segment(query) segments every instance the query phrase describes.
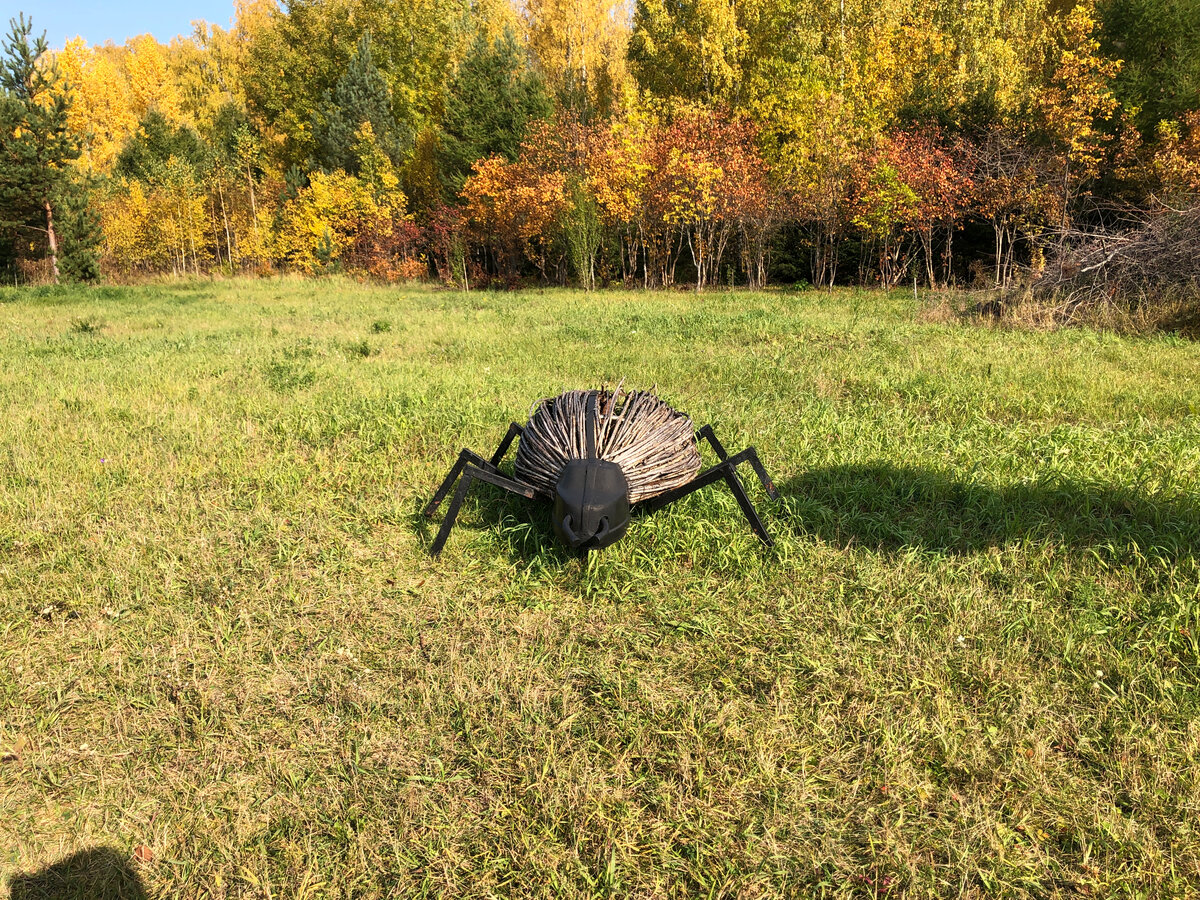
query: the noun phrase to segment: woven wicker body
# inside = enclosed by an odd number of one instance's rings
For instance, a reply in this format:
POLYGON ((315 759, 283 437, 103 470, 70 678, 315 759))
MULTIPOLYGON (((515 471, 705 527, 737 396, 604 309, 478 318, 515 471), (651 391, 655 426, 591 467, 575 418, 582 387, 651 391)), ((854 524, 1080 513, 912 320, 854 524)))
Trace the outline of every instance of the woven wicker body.
POLYGON ((649 392, 621 392, 619 385, 616 391, 571 391, 538 402, 520 439, 515 465, 516 476, 546 498, 553 496, 557 480, 570 459, 587 458, 588 399, 597 397, 596 458, 619 464, 630 486, 630 503, 636 503, 690 482, 699 472, 701 464, 692 420, 649 392))

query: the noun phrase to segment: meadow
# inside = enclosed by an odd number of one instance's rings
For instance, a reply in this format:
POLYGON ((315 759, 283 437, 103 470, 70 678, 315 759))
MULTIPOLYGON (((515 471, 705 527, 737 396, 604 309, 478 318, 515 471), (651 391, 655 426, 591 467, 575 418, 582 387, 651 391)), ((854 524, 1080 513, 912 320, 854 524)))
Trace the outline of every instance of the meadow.
POLYGON ((263 279, 0 292, 0 881, 17 897, 90 896, 106 877, 114 896, 189 897, 1182 897, 1200 893, 1200 345, 1176 338, 993 329, 933 315, 913 292, 459 292, 322 280, 263 279), (634 523, 621 543, 581 561, 554 543, 547 508, 483 487, 469 499, 443 555, 431 560, 421 507, 464 445, 485 454, 544 395, 620 380, 657 391, 736 450, 754 444, 784 495, 775 505, 746 477, 776 545, 765 551, 719 486, 634 523), (39 873, 79 851, 95 850, 58 887, 39 873))

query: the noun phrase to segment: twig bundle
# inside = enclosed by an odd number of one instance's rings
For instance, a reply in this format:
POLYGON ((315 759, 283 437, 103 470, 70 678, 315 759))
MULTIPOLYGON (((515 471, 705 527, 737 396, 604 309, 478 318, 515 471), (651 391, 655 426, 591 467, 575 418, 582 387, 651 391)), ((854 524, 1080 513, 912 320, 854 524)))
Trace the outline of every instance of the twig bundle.
POLYGON ((1046 271, 1032 286, 1033 296, 1044 303, 1050 303, 1056 320, 1066 323, 1098 306, 1124 302, 1153 302, 1179 296, 1187 298, 1193 305, 1200 290, 1200 203, 1179 209, 1166 207, 1138 215, 1123 231, 1099 226, 1085 232, 1070 228, 1062 237, 1061 247, 1046 271))
POLYGON ((588 407, 591 396, 597 399, 596 457, 619 464, 629 484, 632 504, 687 483, 695 477, 701 465, 692 421, 650 392, 622 392, 620 384, 615 391, 571 391, 538 402, 521 437, 515 464, 517 477, 534 487, 541 495, 552 497, 557 480, 569 459, 587 458, 588 407))

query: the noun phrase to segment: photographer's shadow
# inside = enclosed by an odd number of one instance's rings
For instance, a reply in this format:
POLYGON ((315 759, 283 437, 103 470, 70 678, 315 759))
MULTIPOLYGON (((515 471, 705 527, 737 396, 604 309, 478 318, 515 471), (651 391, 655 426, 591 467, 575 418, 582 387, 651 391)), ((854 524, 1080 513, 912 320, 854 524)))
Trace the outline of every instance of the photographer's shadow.
POLYGON ((843 548, 854 545, 890 552, 912 547, 952 554, 971 554, 1026 541, 1044 542, 1079 552, 1102 550, 1118 554, 1133 550, 1174 562, 1196 557, 1200 546, 1200 506, 1193 497, 1158 499, 1127 489, 1117 489, 1056 479, 995 488, 936 471, 881 463, 833 466, 805 471, 782 486, 795 530, 843 548))
POLYGON ((147 900, 147 893, 140 879, 127 858, 110 847, 99 847, 75 853, 39 871, 13 875, 9 882, 11 900, 147 900))

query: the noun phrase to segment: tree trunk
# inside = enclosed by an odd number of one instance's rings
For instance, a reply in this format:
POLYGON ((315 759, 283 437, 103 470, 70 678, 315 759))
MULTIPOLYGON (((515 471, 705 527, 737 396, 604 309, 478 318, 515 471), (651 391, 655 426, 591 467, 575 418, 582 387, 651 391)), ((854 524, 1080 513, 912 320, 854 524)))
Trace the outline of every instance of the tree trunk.
POLYGON ((955 227, 952 222, 948 227, 945 250, 943 259, 944 265, 944 283, 948 286, 956 282, 953 273, 953 267, 952 246, 955 227))
POLYGON ((247 173, 252 214, 252 219, 256 245, 255 250, 257 254, 259 241, 258 234, 257 209, 255 196, 254 185, 251 169, 249 163, 247 165, 247 173))
POLYGON ((51 264, 51 270, 54 284, 58 284, 60 275, 58 264, 58 244, 53 222, 53 214, 50 202, 46 199, 43 205, 46 221, 46 227, 51 264))
POLYGON ((997 289, 1003 287, 1004 234, 1005 234, 1004 226, 995 220, 993 220, 993 224, 995 239, 995 273, 994 284, 997 289))
POLYGON ((209 202, 210 212, 210 221, 214 242, 214 246, 218 268, 221 264, 221 259, 219 233, 216 218, 216 202, 210 198, 209 202))
POLYGON ((703 238, 699 225, 687 231, 687 241, 696 270, 696 293, 700 292, 704 284, 705 262, 703 247, 703 238))
POLYGON ((936 279, 934 265, 934 261, 932 256, 933 240, 933 226, 929 225, 928 227, 921 230, 921 236, 922 248, 926 264, 926 272, 928 284, 931 290, 936 288, 936 279))
POLYGON ((226 239, 227 255, 227 259, 230 269, 230 275, 234 274, 234 264, 232 252, 232 246, 231 231, 227 214, 226 207, 223 195, 223 189, 219 180, 217 184, 226 239))

